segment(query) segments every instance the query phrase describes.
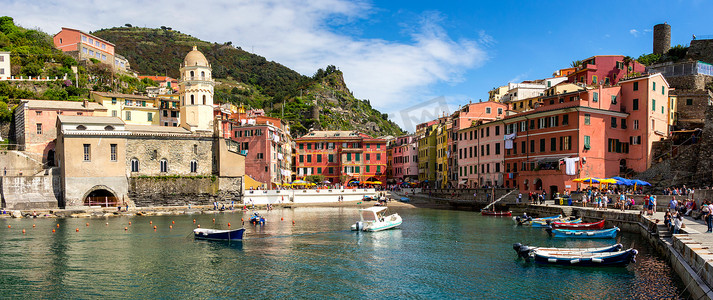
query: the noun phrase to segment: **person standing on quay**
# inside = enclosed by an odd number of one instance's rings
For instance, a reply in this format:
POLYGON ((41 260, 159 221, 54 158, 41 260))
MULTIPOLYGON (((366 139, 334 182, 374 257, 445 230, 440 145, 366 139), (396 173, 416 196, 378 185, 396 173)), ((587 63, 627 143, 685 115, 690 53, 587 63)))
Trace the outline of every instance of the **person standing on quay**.
POLYGON ((713 228, 711 220, 711 214, 710 205, 708 200, 705 200, 701 210, 703 219, 706 223, 707 227, 707 229, 706 233, 710 233, 713 232, 713 228))

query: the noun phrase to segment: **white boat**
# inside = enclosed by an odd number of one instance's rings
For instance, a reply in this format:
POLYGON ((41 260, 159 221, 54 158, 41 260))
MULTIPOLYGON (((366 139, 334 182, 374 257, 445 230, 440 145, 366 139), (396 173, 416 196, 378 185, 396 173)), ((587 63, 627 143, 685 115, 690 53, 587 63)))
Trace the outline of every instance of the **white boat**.
POLYGON ((402 218, 396 213, 386 216, 388 207, 371 207, 359 210, 361 219, 355 224, 351 226, 351 230, 356 231, 381 231, 399 226, 402 222, 402 218))

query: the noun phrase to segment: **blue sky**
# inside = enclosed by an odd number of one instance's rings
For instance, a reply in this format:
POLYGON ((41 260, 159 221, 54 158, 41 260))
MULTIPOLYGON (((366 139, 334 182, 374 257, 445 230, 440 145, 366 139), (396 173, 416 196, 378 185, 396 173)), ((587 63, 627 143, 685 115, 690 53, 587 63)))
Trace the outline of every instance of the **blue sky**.
POLYGON ((131 23, 136 26, 158 27, 165 25, 207 41, 229 42, 310 76, 317 68, 332 64, 344 71, 346 83, 358 98, 369 99, 376 108, 391 114, 393 120, 412 131, 413 120, 426 119, 442 110, 452 111, 470 100, 487 99, 488 89, 512 82, 549 77, 556 69, 569 66, 570 62, 595 55, 621 54, 635 57, 652 51, 652 26, 667 21, 672 27, 672 44, 689 44, 692 35, 713 35, 713 1, 702 0, 638 1, 426 1, 304 0, 207 0, 190 4, 161 0, 152 1, 134 0, 113 1, 81 0, 66 1, 54 0, 0 0, 0 6, 22 26, 39 28, 53 35, 64 26, 89 31, 131 23), (431 112, 410 117, 412 121, 403 121, 404 107, 414 108, 425 102, 422 109, 431 112))

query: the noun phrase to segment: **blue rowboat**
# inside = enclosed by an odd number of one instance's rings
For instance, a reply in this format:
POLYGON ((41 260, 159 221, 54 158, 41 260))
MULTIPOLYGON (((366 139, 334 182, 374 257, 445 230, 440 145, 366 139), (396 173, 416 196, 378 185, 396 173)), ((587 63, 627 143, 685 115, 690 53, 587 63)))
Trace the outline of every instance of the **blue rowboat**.
POLYGON ((531 257, 538 263, 571 266, 623 266, 635 261, 635 258, 638 253, 638 251, 632 248, 624 251, 608 252, 601 252, 593 253, 589 252, 571 253, 557 253, 534 249, 530 254, 531 257))
POLYGON ((603 247, 593 248, 553 248, 539 247, 523 245, 520 243, 513 244, 513 249, 517 252, 518 256, 529 259, 532 252, 536 250, 542 251, 550 253, 563 254, 571 254, 569 255, 580 253, 595 253, 614 252, 621 251, 624 247, 620 244, 615 244, 603 247))
POLYGON ((620 229, 617 227, 601 230, 576 230, 556 229, 546 228, 546 231, 552 236, 556 238, 580 238, 595 239, 616 238, 617 233, 620 229))
POLYGON ((224 241, 233 240, 242 240, 245 228, 230 230, 207 229, 201 228, 197 228, 193 231, 195 239, 212 240, 220 240, 224 241))

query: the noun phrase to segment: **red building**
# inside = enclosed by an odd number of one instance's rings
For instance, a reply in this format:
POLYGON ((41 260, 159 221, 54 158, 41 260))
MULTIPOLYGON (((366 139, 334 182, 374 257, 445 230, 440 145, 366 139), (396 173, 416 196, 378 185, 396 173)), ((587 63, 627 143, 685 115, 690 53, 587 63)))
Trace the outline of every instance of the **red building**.
POLYGON ((512 144, 505 147, 505 187, 517 187, 524 192, 547 191, 550 195, 567 190, 574 190, 585 187, 571 180, 586 177, 606 178, 616 176, 626 177, 645 170, 651 165, 652 143, 668 136, 667 122, 669 114, 668 93, 669 85, 660 73, 623 80, 617 86, 592 88, 586 90, 543 97, 541 105, 535 109, 505 118, 505 134, 512 138, 512 144), (568 160, 572 167, 568 171, 568 160))
POLYGON ((302 179, 310 175, 323 175, 328 182, 346 184, 352 181, 377 181, 386 182, 387 157, 386 152, 386 140, 376 138, 354 131, 313 131, 295 140, 295 153, 296 179, 302 179))
POLYGON ((583 83, 587 85, 615 85, 624 77, 628 74, 635 73, 643 74, 646 70, 645 66, 633 60, 630 61, 628 65, 624 62, 624 56, 620 55, 601 55, 592 57, 582 60, 581 64, 577 66, 575 71, 567 75, 569 83, 583 83))

